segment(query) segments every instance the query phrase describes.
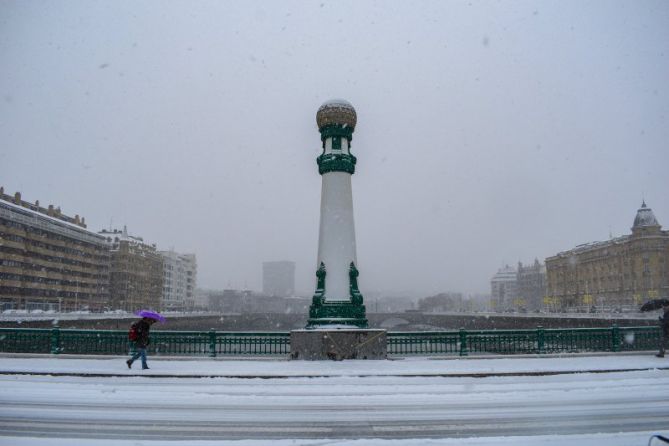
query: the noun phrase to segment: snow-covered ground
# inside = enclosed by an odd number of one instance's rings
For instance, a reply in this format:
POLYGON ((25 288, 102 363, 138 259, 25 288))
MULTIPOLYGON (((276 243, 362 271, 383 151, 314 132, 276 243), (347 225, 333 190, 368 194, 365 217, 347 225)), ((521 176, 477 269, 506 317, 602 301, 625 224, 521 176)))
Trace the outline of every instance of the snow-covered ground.
POLYGON ((424 358, 389 361, 312 361, 149 358, 150 370, 127 369, 122 357, 66 357, 15 355, 0 355, 0 445, 33 446, 93 445, 195 446, 232 445, 314 446, 519 445, 563 446, 570 445, 647 445, 652 433, 669 434, 669 360, 646 354, 593 356, 435 359, 424 358))
POLYGON ((82 375, 86 374, 105 375, 168 377, 175 376, 195 377, 296 377, 421 376, 546 373, 566 372, 625 371, 669 368, 669 359, 655 357, 651 352, 622 354, 548 355, 470 357, 456 357, 410 358, 393 360, 307 361, 290 361, 282 359, 243 359, 175 357, 149 357, 150 371, 139 370, 137 362, 134 369, 128 370, 124 362, 125 358, 104 356, 0 354, 0 373, 47 373, 82 375))

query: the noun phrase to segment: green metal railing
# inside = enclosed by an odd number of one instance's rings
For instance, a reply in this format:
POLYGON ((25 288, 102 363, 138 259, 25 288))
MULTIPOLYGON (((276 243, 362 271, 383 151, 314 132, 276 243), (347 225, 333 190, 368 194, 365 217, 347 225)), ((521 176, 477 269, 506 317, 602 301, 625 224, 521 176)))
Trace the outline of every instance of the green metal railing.
POLYGON ((526 330, 503 330, 469 331, 464 330, 443 332, 422 332, 388 333, 388 353, 392 355, 428 355, 433 354, 466 356, 470 354, 503 354, 507 355, 522 354, 639 351, 658 349, 660 338, 660 328, 651 326, 635 327, 620 327, 614 326, 609 328, 555 329, 539 328, 526 330))
MULTIPOLYGON (((657 349, 660 339, 660 328, 651 326, 637 327, 613 327, 608 328, 562 329, 499 330, 476 331, 404 332, 391 332, 387 334, 387 350, 389 355, 401 356, 418 355, 441 355, 464 356, 471 354, 529 354, 595 352, 642 351, 657 349)), ((283 332, 220 332, 211 331, 152 331, 149 354, 159 355, 208 356, 286 356, 290 354, 290 334, 283 332)), ((128 340, 126 331, 112 330, 79 330, 54 328, 47 329, 0 328, 0 352, 27 353, 123 355, 134 349, 128 340)))
POLYGON ((58 343, 59 341, 56 333, 51 330, 39 329, 0 329, 0 351, 14 353, 43 353, 56 352, 52 346, 54 342, 58 343))
MULTIPOLYGON (((254 332, 217 332, 212 330, 207 332, 175 331, 152 331, 148 348, 149 354, 160 355, 208 356, 267 355, 288 355, 290 351, 290 333, 254 332)), ((25 353, 125 355, 134 349, 133 344, 128 341, 127 331, 113 330, 78 330, 54 328, 52 329, 30 329, 0 328, 0 352, 25 353)))

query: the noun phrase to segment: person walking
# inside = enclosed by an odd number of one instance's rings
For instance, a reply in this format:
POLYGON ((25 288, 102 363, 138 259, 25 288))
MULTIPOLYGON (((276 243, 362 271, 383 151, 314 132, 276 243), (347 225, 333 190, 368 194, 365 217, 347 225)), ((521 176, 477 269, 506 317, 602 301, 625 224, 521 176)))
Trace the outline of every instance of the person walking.
POLYGON ((655 356, 660 357, 665 357, 665 352, 668 347, 669 341, 669 303, 664 303, 666 304, 662 307, 664 312, 663 315, 659 317, 661 331, 660 336, 660 348, 659 353, 655 356))
POLYGON ((130 359, 126 361, 128 368, 132 368, 132 364, 137 359, 141 357, 142 369, 149 369, 147 362, 146 349, 150 342, 149 332, 151 327, 156 321, 154 318, 144 317, 142 319, 132 324, 129 337, 134 344, 136 351, 130 359))

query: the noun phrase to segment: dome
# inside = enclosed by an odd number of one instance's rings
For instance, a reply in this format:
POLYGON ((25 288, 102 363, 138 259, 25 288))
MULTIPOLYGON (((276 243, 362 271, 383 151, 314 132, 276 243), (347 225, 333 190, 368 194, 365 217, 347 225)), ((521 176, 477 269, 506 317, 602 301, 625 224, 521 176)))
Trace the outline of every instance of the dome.
POLYGON ((640 209, 638 209, 637 214, 634 221, 633 228, 641 227, 660 226, 651 208, 647 207, 644 200, 640 209))
POLYGON ((355 127, 357 120, 357 116, 354 108, 348 101, 340 99, 334 99, 326 102, 318 109, 316 119, 319 130, 327 126, 334 125, 339 125, 349 127, 353 130, 355 127))

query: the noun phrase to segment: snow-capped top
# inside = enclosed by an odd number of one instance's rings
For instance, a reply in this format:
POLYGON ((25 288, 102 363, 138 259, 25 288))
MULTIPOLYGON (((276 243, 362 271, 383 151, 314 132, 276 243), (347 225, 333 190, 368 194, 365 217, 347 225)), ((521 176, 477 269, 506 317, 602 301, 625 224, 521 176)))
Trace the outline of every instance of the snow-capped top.
POLYGON ((352 104, 348 101, 344 99, 338 98, 332 98, 332 99, 325 101, 321 106, 321 108, 327 106, 332 105, 336 105, 340 106, 342 105, 347 106, 351 108, 353 108, 352 104))
POLYGON ((644 200, 640 209, 638 209, 636 216, 634 221, 633 228, 644 227, 660 226, 651 208, 648 208, 644 200))
POLYGON ((319 129, 329 125, 340 125, 350 127, 354 130, 357 120, 357 115, 355 109, 348 101, 341 99, 331 99, 322 104, 320 108, 318 109, 316 118, 319 129))

